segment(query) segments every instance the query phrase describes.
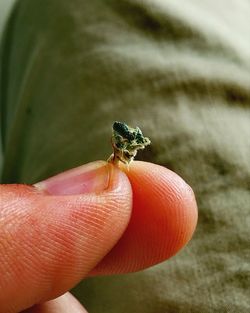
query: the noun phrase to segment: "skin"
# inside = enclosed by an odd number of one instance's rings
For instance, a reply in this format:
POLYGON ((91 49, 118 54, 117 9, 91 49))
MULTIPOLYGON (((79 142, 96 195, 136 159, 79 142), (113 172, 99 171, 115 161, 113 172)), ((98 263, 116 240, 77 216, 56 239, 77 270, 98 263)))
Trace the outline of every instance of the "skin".
POLYGON ((68 195, 59 192, 55 195, 48 195, 48 190, 44 184, 40 186, 14 185, 0 185, 1 200, 0 205, 0 274, 0 312, 11 313, 23 311, 44 313, 87 312, 76 299, 66 292, 87 276, 105 275, 138 271, 165 260, 174 255, 191 239, 197 223, 197 208, 195 198, 191 188, 177 175, 163 167, 150 163, 136 161, 131 164, 129 171, 125 168, 119 168, 110 164, 104 164, 110 172, 108 188, 102 191, 68 195))

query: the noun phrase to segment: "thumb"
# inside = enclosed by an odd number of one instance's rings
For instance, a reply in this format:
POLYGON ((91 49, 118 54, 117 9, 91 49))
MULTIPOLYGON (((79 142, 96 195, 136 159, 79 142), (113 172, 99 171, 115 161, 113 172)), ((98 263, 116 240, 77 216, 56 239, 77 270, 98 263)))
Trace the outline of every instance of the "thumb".
POLYGON ((20 185, 0 185, 0 274, 0 312, 18 312, 35 304, 56 297, 71 288, 79 281, 101 260, 120 238, 128 223, 132 204, 132 194, 130 184, 126 175, 114 166, 103 161, 97 161, 58 175, 34 186, 20 185))

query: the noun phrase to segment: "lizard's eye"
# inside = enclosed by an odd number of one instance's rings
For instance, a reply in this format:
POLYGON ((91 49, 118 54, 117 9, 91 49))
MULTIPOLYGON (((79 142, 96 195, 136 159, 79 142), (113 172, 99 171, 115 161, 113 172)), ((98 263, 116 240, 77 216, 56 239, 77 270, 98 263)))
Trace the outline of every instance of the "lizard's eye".
POLYGON ((131 158, 133 156, 127 151, 126 152, 125 150, 124 155, 126 158, 131 158))

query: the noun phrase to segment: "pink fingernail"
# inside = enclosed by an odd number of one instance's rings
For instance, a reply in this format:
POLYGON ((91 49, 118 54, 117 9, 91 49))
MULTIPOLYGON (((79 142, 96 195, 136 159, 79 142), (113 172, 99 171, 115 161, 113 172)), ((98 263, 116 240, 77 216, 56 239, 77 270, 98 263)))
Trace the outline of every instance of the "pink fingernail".
POLYGON ((107 162, 103 161, 95 161, 87 164, 67 171, 47 179, 34 185, 36 187, 42 190, 46 190, 49 194, 56 195, 70 195, 87 193, 96 192, 100 192, 108 188, 109 184, 110 172, 107 162))

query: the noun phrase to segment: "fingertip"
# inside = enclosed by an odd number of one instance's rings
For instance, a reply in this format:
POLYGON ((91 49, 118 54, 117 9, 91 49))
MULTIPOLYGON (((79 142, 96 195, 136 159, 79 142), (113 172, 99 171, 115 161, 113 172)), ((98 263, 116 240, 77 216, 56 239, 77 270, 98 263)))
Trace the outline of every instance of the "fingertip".
MULTIPOLYGON (((149 196, 145 199, 155 207, 155 211, 159 214, 161 212, 168 215, 168 219, 171 220, 172 225, 176 225, 180 230, 180 234, 184 234, 182 238, 180 236, 180 245, 186 244, 191 238, 196 228, 198 217, 198 209, 194 193, 192 188, 184 179, 174 172, 163 166, 147 162, 139 161, 135 161, 130 170, 127 174, 133 187, 133 190, 142 190, 149 196)), ((143 207, 146 202, 141 199, 141 203, 138 204, 143 207)), ((175 232, 179 231, 175 228, 175 232)))
POLYGON ((71 293, 68 292, 57 298, 41 304, 36 305, 31 308, 27 310, 23 311, 23 313, 88 313, 79 302, 71 293))
POLYGON ((129 178, 133 192, 133 206, 132 215, 127 229, 118 243, 94 270, 91 274, 101 274, 120 273, 140 270, 147 267, 163 261, 176 254, 191 238, 194 232, 197 222, 197 207, 193 191, 190 187, 180 176, 164 167, 154 164, 140 161, 136 161, 131 164, 129 170, 123 168, 129 178))
POLYGON ((134 218, 136 223, 142 216, 149 223, 153 223, 152 227, 153 231, 157 230, 156 237, 159 242, 157 246, 161 246, 161 251, 158 256, 158 261, 166 259, 176 254, 181 248, 187 244, 192 237, 196 227, 198 218, 198 212, 197 205, 194 193, 192 189, 179 175, 163 166, 147 162, 135 161, 127 174, 130 180, 135 195, 134 199, 137 207, 139 208, 134 218))

